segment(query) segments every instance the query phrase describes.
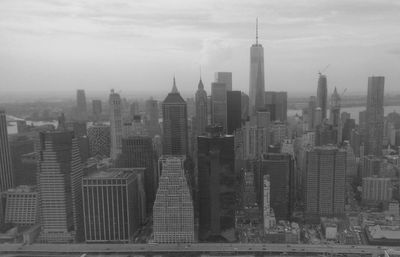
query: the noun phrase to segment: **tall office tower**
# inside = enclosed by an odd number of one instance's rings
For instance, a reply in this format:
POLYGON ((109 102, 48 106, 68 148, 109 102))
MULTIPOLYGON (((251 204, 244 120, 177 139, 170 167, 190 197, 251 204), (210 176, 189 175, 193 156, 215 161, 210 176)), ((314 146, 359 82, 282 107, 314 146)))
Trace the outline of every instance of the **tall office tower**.
POLYGON ((352 130, 356 128, 356 124, 354 119, 348 119, 344 122, 342 130, 342 141, 349 141, 351 137, 351 134, 352 130))
POLYGON ((306 154, 305 173, 303 177, 304 181, 303 183, 304 197, 306 209, 306 214, 310 219, 317 218, 317 219, 321 216, 335 216, 344 214, 345 194, 346 157, 346 151, 332 146, 325 146, 323 147, 317 147, 307 150, 306 154))
POLYGON ((321 108, 321 114, 322 120, 326 119, 327 115, 327 107, 328 102, 327 97, 328 97, 327 90, 327 80, 326 75, 322 75, 321 72, 319 75, 317 93, 317 107, 321 108))
POLYGON ((348 142, 345 142, 344 144, 344 148, 346 151, 346 177, 347 181, 351 181, 357 178, 357 169, 358 167, 356 157, 352 148, 348 142))
POLYGON ((10 223, 14 225, 25 226, 30 226, 36 224, 38 221, 38 193, 34 187, 28 186, 20 186, 14 189, 8 189, 8 191, 4 193, 6 198, 5 219, 5 223, 10 223))
POLYGON ((125 243, 132 242, 133 235, 140 227, 146 217, 145 213, 146 209, 145 196, 143 181, 143 175, 144 169, 126 169, 114 168, 102 171, 95 171, 82 178, 82 183, 84 223, 85 239, 87 243, 114 242, 121 242, 125 243))
POLYGON ((337 93, 336 86, 330 100, 330 110, 329 123, 333 126, 333 130, 336 131, 337 137, 337 141, 335 142, 340 143, 341 141, 341 119, 340 114, 341 100, 339 94, 337 93))
POLYGON ((111 143, 111 136, 110 127, 109 125, 101 124, 96 124, 88 128, 87 133, 88 138, 89 142, 90 155, 93 157, 99 156, 102 157, 109 157, 110 155, 111 143))
POLYGON ((226 90, 228 91, 232 91, 232 72, 215 72, 215 82, 222 83, 224 83, 226 86, 226 90))
POLYGON ((227 94, 226 85, 223 83, 212 82, 211 87, 211 117, 212 125, 222 126, 225 132, 227 129, 227 94))
POLYGON ((263 178, 263 216, 264 232, 268 231, 271 228, 275 225, 275 218, 273 209, 271 208, 270 201, 270 196, 271 186, 270 179, 269 175, 264 175, 263 178))
POLYGON ((369 77, 368 80, 367 110, 366 111, 366 145, 365 154, 372 154, 378 156, 382 155, 383 126, 384 116, 384 110, 383 106, 384 102, 384 77, 369 77))
POLYGON ((373 155, 366 155, 361 158, 361 178, 377 176, 379 176, 380 171, 383 160, 380 158, 373 155))
POLYGON ((375 203, 373 204, 382 203, 387 203, 391 201, 392 201, 392 185, 391 178, 366 177, 362 179, 362 201, 365 203, 375 203))
POLYGON ((84 163, 89 157, 89 150, 90 152, 89 145, 89 141, 87 137, 87 125, 86 121, 69 121, 64 123, 63 129, 66 130, 73 131, 77 140, 80 154, 82 162, 84 163))
POLYGON ((265 106, 267 109, 271 114, 271 120, 273 121, 278 120, 282 122, 286 122, 287 118, 287 92, 282 92, 266 91, 265 94, 265 106))
POLYGON ((208 241, 211 237, 220 236, 224 238, 228 241, 233 241, 235 238, 234 232, 235 226, 235 201, 236 197, 237 183, 234 166, 235 159, 234 146, 234 137, 229 135, 223 135, 221 127, 207 127, 208 136, 198 136, 198 158, 197 162, 198 168, 199 211, 199 239, 208 241))
POLYGON ((163 154, 170 155, 188 155, 188 129, 187 108, 186 103, 178 91, 176 86, 175 77, 174 77, 172 90, 167 96, 162 104, 163 122, 163 154))
POLYGON ((171 156, 162 160, 162 173, 153 209, 153 227, 154 241, 157 243, 189 243, 194 242, 194 213, 193 202, 191 194, 185 174, 183 163, 183 161, 179 158, 171 156))
POLYGON ((134 120, 133 119, 134 116, 139 114, 139 103, 136 101, 135 101, 131 103, 130 106, 130 120, 134 120))
POLYGON ((241 99, 242 106, 241 107, 242 119, 242 123, 244 123, 248 120, 249 114, 249 96, 246 94, 242 92, 241 95, 242 96, 241 99))
POLYGON ((112 89, 109 97, 110 113, 110 121, 111 143, 111 148, 110 157, 114 160, 116 160, 118 156, 121 152, 122 128, 123 123, 122 120, 122 114, 121 99, 118 93, 116 93, 112 89))
POLYGON ((200 77, 200 80, 198 86, 198 90, 196 91, 195 98, 196 116, 195 121, 196 119, 196 131, 197 135, 201 135, 205 133, 206 128, 208 124, 208 118, 207 114, 208 114, 207 98, 207 94, 205 90, 204 91, 204 86, 202 81, 200 77))
POLYGON ((146 101, 145 105, 146 121, 145 123, 149 132, 150 136, 153 137, 156 135, 161 135, 161 130, 159 122, 159 106, 158 101, 151 98, 146 101))
POLYGON ((315 116, 316 104, 316 98, 315 96, 311 96, 308 103, 308 122, 307 120, 308 126, 308 130, 314 130, 316 124, 315 120, 315 116))
POLYGON ((85 92, 83 89, 78 89, 77 92, 77 106, 78 112, 87 112, 87 108, 85 92))
POLYGON ((6 115, 4 111, 0 109, 0 193, 10 188, 13 188, 14 184, 13 172, 12 167, 12 161, 10 152, 10 148, 8 140, 7 124, 6 115))
POLYGON ((241 102, 242 98, 241 93, 241 91, 228 91, 227 94, 227 134, 233 135, 233 134, 235 130, 240 128, 241 126, 242 115, 241 110, 242 103, 241 102))
POLYGON ((275 121, 271 126, 271 140, 270 142, 274 145, 280 145, 283 140, 286 139, 287 139, 287 127, 286 123, 275 121))
POLYGON ((255 114, 258 110, 265 108, 265 89, 264 66, 264 53, 262 45, 258 43, 258 18, 256 24, 256 42, 251 46, 250 51, 250 72, 249 93, 250 103, 249 107, 251 115, 255 114))
POLYGON ((36 185, 36 163, 33 165, 29 164, 27 165, 23 160, 23 155, 30 154, 34 152, 34 145, 35 139, 34 139, 26 133, 20 134, 9 135, 9 148, 11 157, 12 167, 13 174, 14 186, 25 185, 36 185))
POLYGON ((100 100, 93 100, 92 103, 92 109, 93 117, 95 122, 99 120, 101 118, 102 112, 102 101, 100 100))
POLYGON ((141 167, 145 168, 144 175, 145 188, 146 196, 146 203, 148 211, 151 211, 155 199, 155 195, 157 187, 157 179, 155 159, 155 154, 153 148, 152 138, 148 136, 130 136, 122 139, 122 151, 120 165, 126 168, 137 168, 141 167))
POLYGON ((364 110, 359 112, 359 130, 360 134, 365 135, 366 133, 367 125, 367 121, 366 110, 364 110))
POLYGON ((294 204, 293 193, 294 185, 294 160, 290 154, 282 153, 270 153, 262 155, 261 163, 257 178, 259 184, 258 187, 259 202, 262 204, 263 179, 265 175, 269 175, 271 184, 270 203, 275 213, 275 217, 278 219, 289 220, 294 204))
POLYGON ((82 168, 77 141, 76 137, 72 131, 56 131, 52 132, 41 132, 38 151, 38 182, 40 199, 41 221, 41 241, 47 243, 67 243, 80 241, 83 235, 82 230, 82 212, 81 208, 82 204, 82 190, 81 186, 83 173, 82 168))

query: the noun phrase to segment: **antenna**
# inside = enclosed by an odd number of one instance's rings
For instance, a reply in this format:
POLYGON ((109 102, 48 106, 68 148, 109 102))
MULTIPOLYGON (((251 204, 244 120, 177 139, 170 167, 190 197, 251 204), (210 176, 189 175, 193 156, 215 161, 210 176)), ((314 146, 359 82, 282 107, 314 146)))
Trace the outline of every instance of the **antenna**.
POLYGON ((258 45, 258 16, 256 19, 256 45, 258 45))
POLYGON ((323 68, 323 69, 318 72, 319 75, 321 76, 323 72, 325 72, 330 66, 330 64, 328 64, 328 65, 323 68))
POLYGON ((202 75, 201 65, 199 65, 200 79, 201 81, 202 75))

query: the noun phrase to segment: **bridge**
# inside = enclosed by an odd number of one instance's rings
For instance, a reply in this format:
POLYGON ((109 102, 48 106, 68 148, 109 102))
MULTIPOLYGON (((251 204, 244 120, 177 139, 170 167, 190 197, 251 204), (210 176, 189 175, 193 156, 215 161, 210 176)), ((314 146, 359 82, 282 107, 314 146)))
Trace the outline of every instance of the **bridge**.
POLYGON ((255 254, 262 253, 269 254, 280 253, 309 255, 326 254, 328 255, 353 254, 357 256, 371 256, 375 257, 384 255, 384 251, 397 251, 391 247, 386 247, 362 245, 321 245, 299 244, 243 244, 237 243, 233 244, 225 243, 195 243, 191 244, 34 244, 30 245, 8 244, 4 244, 0 245, 0 256, 3 254, 17 254, 21 256, 40 255, 53 256, 69 254, 134 254, 162 254, 175 253, 176 255, 183 254, 222 254, 255 254))

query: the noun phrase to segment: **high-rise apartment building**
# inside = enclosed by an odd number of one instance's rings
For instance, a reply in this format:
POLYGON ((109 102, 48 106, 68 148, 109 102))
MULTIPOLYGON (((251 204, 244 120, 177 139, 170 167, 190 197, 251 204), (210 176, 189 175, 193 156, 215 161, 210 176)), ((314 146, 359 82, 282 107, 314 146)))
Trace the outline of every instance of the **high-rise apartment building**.
POLYGON ((317 92, 317 96, 316 101, 317 99, 317 107, 321 108, 321 118, 322 120, 326 119, 327 115, 328 100, 327 87, 327 76, 320 73, 319 75, 317 92))
POLYGON ((140 227, 146 219, 146 208, 143 178, 144 168, 122 168, 114 168, 106 170, 92 172, 83 178, 82 182, 84 225, 85 237, 86 243, 114 242, 127 243, 132 241, 133 235, 140 227))
POLYGON ((148 211, 150 211, 154 203, 158 180, 156 170, 156 166, 155 153, 153 149, 153 145, 152 140, 149 136, 130 136, 122 139, 122 147, 121 162, 121 166, 127 168, 135 168, 144 167, 144 177, 147 207, 148 211))
POLYGON ((346 160, 346 151, 333 146, 325 146, 321 147, 317 147, 306 151, 306 160, 303 178, 304 179, 303 186, 304 198, 306 209, 306 214, 309 218, 313 218, 323 216, 332 216, 341 215, 344 213, 345 193, 346 160))
POLYGON ((175 77, 174 77, 172 90, 167 96, 162 104, 163 122, 163 154, 170 155, 188 155, 188 129, 187 108, 186 103, 178 91, 176 86, 175 77))
POLYGON ((234 137, 229 135, 223 135, 221 127, 207 127, 208 135, 198 137, 198 158, 197 162, 198 168, 199 211, 199 236, 201 240, 206 240, 211 237, 216 236, 221 236, 230 242, 234 239, 236 196, 237 184, 234 166, 235 161, 234 142, 234 137))
POLYGON ((186 177, 182 159, 171 156, 162 160, 162 172, 153 209, 153 227, 154 241, 158 243, 189 243, 194 242, 194 212, 192 196, 188 184, 186 177))
POLYGON ((121 152, 122 142, 122 124, 123 126, 122 117, 122 110, 121 99, 118 93, 116 93, 112 89, 109 97, 110 113, 110 122, 111 142, 111 146, 110 157, 115 160, 116 160, 118 156, 121 152))
POLYGON ((242 105, 241 101, 242 99, 241 91, 227 91, 227 134, 232 135, 236 129, 238 129, 241 127, 242 119, 241 107, 242 105))
POLYGON ((81 190, 83 171, 76 137, 72 131, 56 131, 52 132, 41 132, 39 136, 38 158, 38 182, 40 201, 41 234, 40 238, 42 242, 51 243, 64 243, 80 241, 83 235, 82 231, 83 227, 82 218, 82 197, 82 191, 81 190))
POLYGON ((270 200, 270 204, 274 211, 277 219, 289 220, 294 204, 294 160, 290 154, 284 153, 268 153, 262 155, 260 167, 256 181, 259 181, 258 189, 260 198, 259 199, 262 204, 262 194, 264 179, 264 175, 269 175, 269 180, 271 185, 270 200))
POLYGON ((198 90, 196 91, 195 98, 195 113, 196 113, 195 117, 196 125, 195 123, 196 133, 198 135, 203 135, 205 132, 206 128, 208 124, 208 113, 207 94, 205 90, 204 91, 204 86, 202 80, 200 79, 198 86, 198 90))
POLYGON ((110 156, 111 142, 111 136, 110 127, 109 125, 101 124, 95 124, 87 129, 87 134, 89 142, 90 155, 94 157, 95 156, 108 157, 110 156))
POLYGON ((226 90, 228 91, 232 91, 232 72, 216 72, 215 75, 215 82, 222 83, 224 83, 226 86, 226 90))
POLYGON ((0 193, 14 186, 14 181, 12 167, 12 161, 10 152, 10 148, 8 140, 7 124, 6 115, 4 111, 0 109, 0 193))
POLYGON ((365 154, 372 154, 378 156, 382 156, 382 149, 384 118, 384 77, 369 77, 368 80, 367 108, 366 113, 366 137, 365 154))
POLYGON ((227 128, 227 95, 226 84, 222 83, 214 82, 211 85, 211 117, 212 125, 220 126, 224 127, 223 128, 225 132, 227 128))
POLYGON ((249 93, 250 103, 249 107, 251 116, 257 111, 265 108, 265 88, 264 65, 264 51, 262 45, 258 41, 258 21, 257 19, 256 28, 256 42, 251 46, 250 51, 250 72, 249 93))

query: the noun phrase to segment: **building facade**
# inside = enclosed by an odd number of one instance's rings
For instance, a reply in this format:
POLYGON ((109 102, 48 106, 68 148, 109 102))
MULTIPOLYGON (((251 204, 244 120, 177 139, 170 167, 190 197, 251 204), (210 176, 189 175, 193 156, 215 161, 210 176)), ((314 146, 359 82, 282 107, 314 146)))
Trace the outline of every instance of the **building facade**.
POLYGON ((146 218, 146 206, 143 179, 144 168, 134 169, 125 169, 115 168, 102 171, 96 171, 84 177, 82 183, 83 205, 85 240, 87 243, 114 242, 127 243, 133 241, 133 236, 137 231, 146 218))
POLYGON ((188 126, 187 111, 187 107, 186 103, 178 91, 176 85, 175 79, 174 77, 172 91, 169 93, 162 104, 163 120, 163 154, 168 155, 187 155, 189 146, 188 141, 188 126))
POLYGON ((242 101, 241 91, 227 91, 227 134, 232 135, 236 129, 240 129, 241 127, 242 121, 242 117, 241 108, 242 104, 241 99, 242 101))
POLYGON ((122 128, 123 124, 122 117, 122 110, 121 99, 119 94, 114 92, 112 89, 109 97, 110 113, 110 122, 111 142, 111 146, 110 157, 115 161, 121 152, 122 142, 122 128))
POLYGON ((6 115, 4 111, 0 109, 0 192, 6 191, 14 186, 14 181, 12 167, 12 161, 10 152, 10 148, 8 140, 7 124, 6 115))
POLYGON ((196 125, 195 123, 196 133, 198 135, 203 135, 205 132, 206 128, 208 124, 208 113, 207 94, 205 90, 204 91, 204 86, 202 80, 200 79, 198 86, 198 90, 196 91, 195 98, 195 113, 196 113, 195 117, 196 125))
POLYGON ((40 135, 38 153, 38 182, 40 202, 40 211, 41 225, 42 229, 40 238, 43 243, 68 243, 82 240, 83 232, 81 187, 83 174, 81 160, 79 154, 79 150, 76 138, 73 131, 56 131, 52 132, 41 132, 40 135))
POLYGON ((87 136, 89 141, 90 155, 94 157, 95 156, 109 157, 110 155, 111 143, 111 137, 110 126, 108 125, 100 124, 96 124, 88 128, 87 136))
POLYGON ((232 91, 232 72, 215 72, 215 82, 222 83, 224 83, 226 86, 226 90, 228 91, 232 91))
POLYGON ((317 96, 316 101, 317 99, 316 105, 317 103, 317 107, 321 108, 321 121, 327 118, 328 97, 327 90, 327 79, 326 75, 320 74, 319 77, 318 81, 317 96))
POLYGON ((153 227, 154 241, 157 243, 191 243, 195 241, 194 232, 194 212, 192 196, 188 184, 186 177, 182 159, 170 156, 162 161, 162 172, 153 209, 153 227))

